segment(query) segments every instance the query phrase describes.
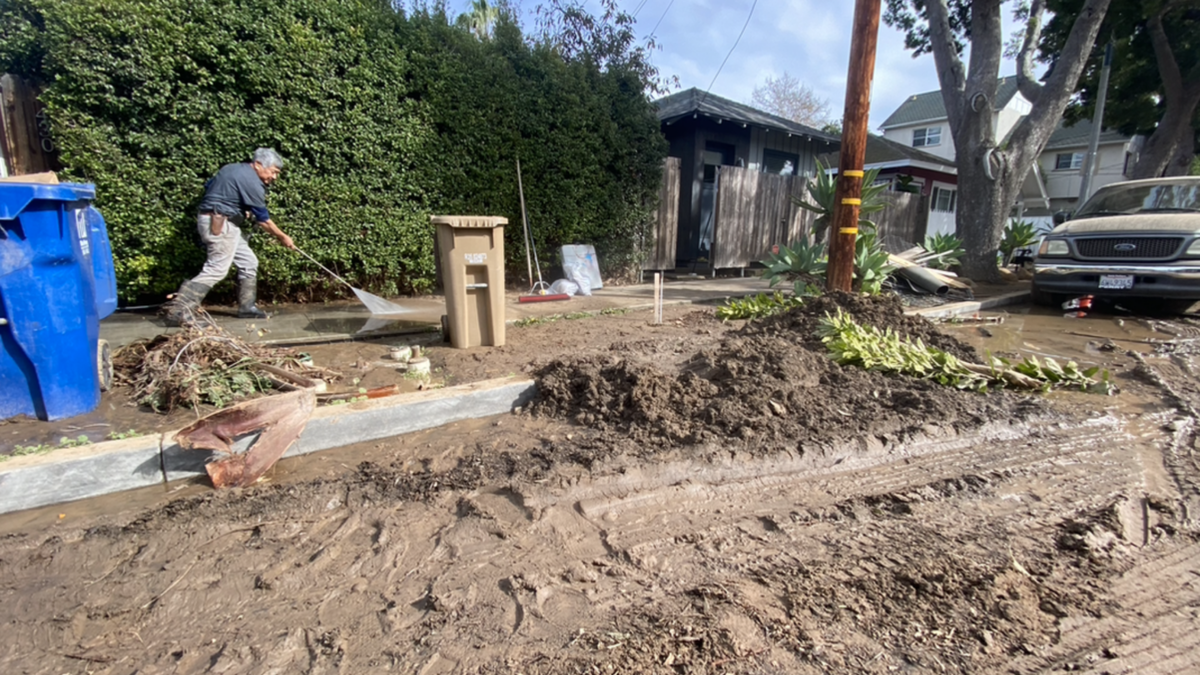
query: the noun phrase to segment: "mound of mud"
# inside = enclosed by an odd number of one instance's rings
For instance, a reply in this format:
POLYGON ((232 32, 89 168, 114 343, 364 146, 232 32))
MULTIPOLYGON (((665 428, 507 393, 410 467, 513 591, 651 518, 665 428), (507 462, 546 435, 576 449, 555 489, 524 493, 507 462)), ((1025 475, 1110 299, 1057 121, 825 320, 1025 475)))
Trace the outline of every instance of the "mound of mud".
POLYGON ((748 324, 742 331, 747 335, 780 335, 803 341, 814 350, 823 353, 823 348, 816 333, 820 320, 827 315, 835 314, 839 309, 853 316, 858 323, 877 327, 882 330, 888 329, 942 350, 968 362, 981 362, 980 356, 972 347, 938 330, 934 324, 923 318, 904 314, 904 308, 898 295, 888 295, 871 297, 841 292, 833 292, 809 300, 802 306, 776 316, 748 324))
POLYGON ((983 395, 948 389, 927 381, 837 366, 827 355, 815 332, 819 318, 842 307, 863 323, 893 329, 972 360, 975 352, 922 319, 904 316, 895 298, 873 299, 834 293, 774 319, 750 325, 713 348, 698 352, 677 369, 666 369, 629 358, 593 357, 553 361, 538 372, 540 399, 531 406, 534 414, 566 419, 604 433, 629 438, 645 455, 662 446, 735 443, 754 454, 802 450, 805 445, 861 436, 900 437, 932 423, 970 429, 992 420, 1022 418, 1039 408, 1032 400, 1001 392, 983 395))

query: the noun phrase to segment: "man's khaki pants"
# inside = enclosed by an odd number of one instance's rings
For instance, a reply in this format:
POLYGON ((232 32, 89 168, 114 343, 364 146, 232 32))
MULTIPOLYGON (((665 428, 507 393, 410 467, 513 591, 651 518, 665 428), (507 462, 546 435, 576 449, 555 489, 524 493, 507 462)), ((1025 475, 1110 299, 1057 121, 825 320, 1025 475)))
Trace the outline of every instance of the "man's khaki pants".
POLYGON ((198 230, 201 240, 207 248, 207 259, 200 273, 190 281, 210 287, 215 285, 226 277, 231 265, 236 266, 238 271, 237 277, 239 282, 256 278, 258 263, 257 257, 250 248, 242 231, 231 219, 226 219, 222 233, 218 237, 212 234, 211 215, 199 215, 197 221, 198 230))

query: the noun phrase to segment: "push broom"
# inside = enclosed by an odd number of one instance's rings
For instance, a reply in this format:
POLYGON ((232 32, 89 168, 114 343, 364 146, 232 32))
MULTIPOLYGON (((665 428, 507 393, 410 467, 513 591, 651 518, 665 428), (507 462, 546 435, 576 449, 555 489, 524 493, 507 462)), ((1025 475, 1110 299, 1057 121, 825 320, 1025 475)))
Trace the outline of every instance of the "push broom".
POLYGON ((532 240, 530 229, 528 224, 523 189, 519 158, 517 164, 518 183, 526 248, 528 274, 531 284, 530 294, 517 297, 519 303, 526 303, 569 300, 570 296, 562 293, 556 294, 549 293, 549 285, 543 281, 535 246, 532 240), (533 283, 533 265, 537 263, 537 281, 533 283))

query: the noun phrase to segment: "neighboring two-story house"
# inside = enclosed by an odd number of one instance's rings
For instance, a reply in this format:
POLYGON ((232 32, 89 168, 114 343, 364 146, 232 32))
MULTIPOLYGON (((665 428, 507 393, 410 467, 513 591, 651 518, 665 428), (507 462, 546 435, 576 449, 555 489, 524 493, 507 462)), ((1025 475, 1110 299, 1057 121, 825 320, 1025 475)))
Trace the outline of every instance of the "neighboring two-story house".
MULTIPOLYGON (((1014 208, 1014 215, 1027 219, 1049 223, 1052 213, 1077 207, 1083 157, 1087 150, 1092 125, 1085 121, 1069 127, 1060 124, 1024 183, 1022 194, 1014 208)), ((884 138, 944 158, 953 165, 956 154, 941 91, 937 90, 911 96, 892 113, 881 126, 884 138)), ((1091 186, 1092 191, 1103 185, 1125 179, 1131 140, 1115 132, 1106 131, 1101 134, 1100 148, 1091 186)), ((1006 138, 1025 115, 1031 111, 1031 104, 1018 92, 1016 75, 1000 78, 993 113, 993 123, 998 139, 1006 138)), ((943 178, 931 185, 922 185, 922 193, 930 197, 930 216, 927 233, 953 232, 957 201, 955 183, 943 178)))

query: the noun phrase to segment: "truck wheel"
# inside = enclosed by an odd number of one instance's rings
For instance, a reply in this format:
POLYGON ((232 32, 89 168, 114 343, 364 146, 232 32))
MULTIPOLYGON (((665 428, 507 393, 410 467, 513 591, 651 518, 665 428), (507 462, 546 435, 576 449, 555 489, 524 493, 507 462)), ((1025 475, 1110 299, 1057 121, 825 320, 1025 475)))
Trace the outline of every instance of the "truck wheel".
POLYGON ((1030 293, 1032 302, 1037 305, 1052 307, 1060 307, 1062 300, 1057 295, 1045 292, 1034 282, 1030 287, 1030 293))
POLYGON ((110 345, 106 340, 99 339, 97 349, 97 362, 99 386, 101 391, 108 391, 112 388, 114 376, 114 370, 110 345))

